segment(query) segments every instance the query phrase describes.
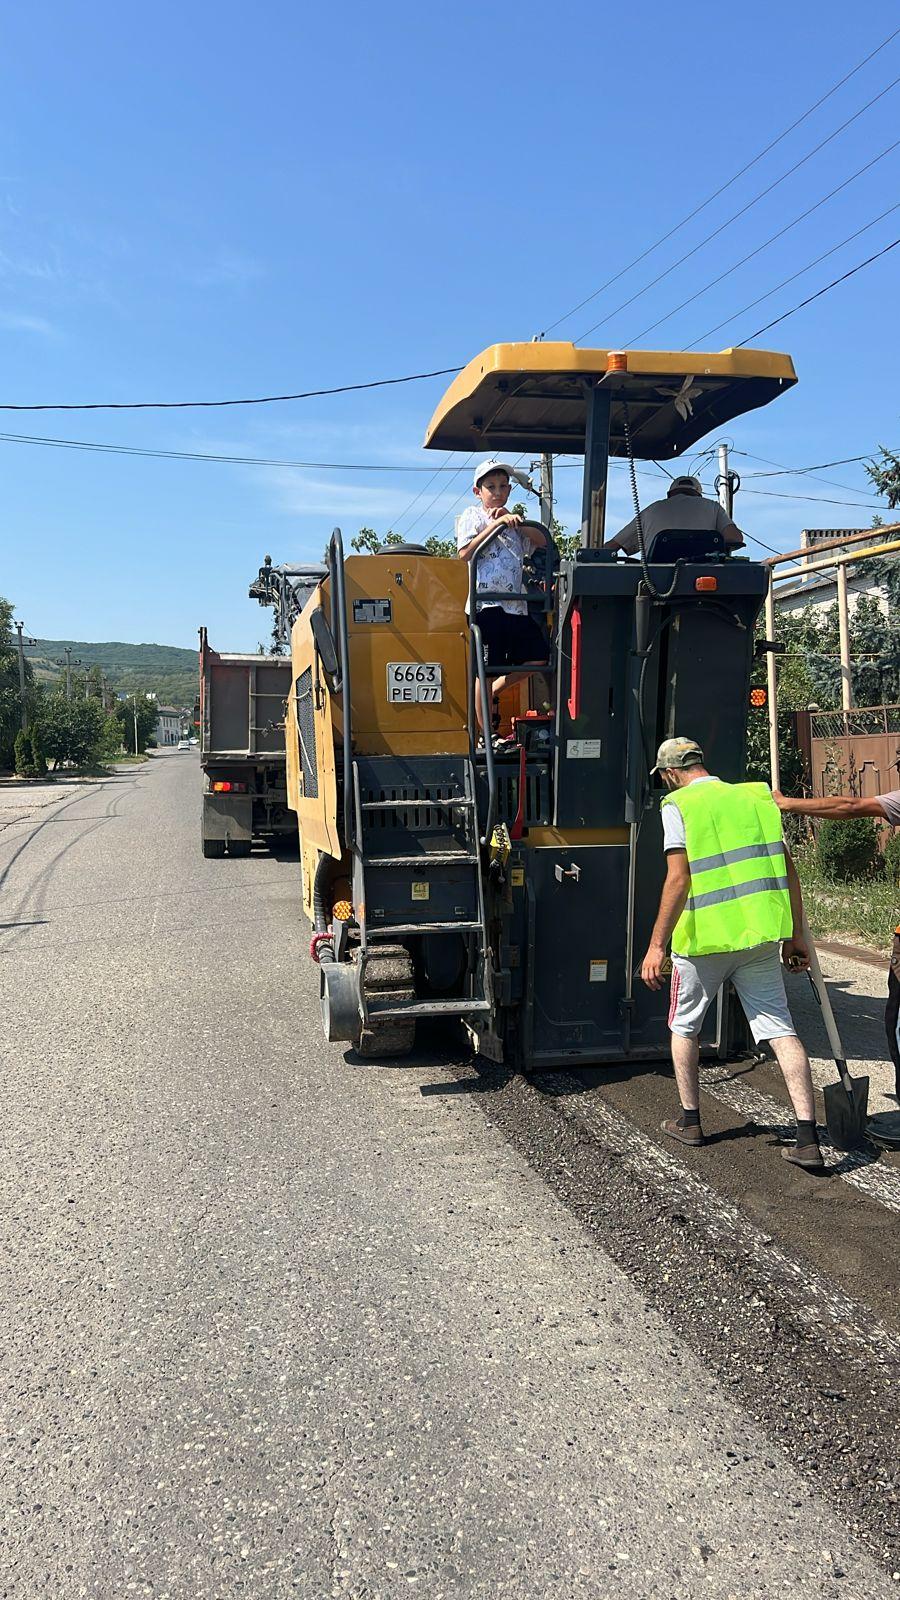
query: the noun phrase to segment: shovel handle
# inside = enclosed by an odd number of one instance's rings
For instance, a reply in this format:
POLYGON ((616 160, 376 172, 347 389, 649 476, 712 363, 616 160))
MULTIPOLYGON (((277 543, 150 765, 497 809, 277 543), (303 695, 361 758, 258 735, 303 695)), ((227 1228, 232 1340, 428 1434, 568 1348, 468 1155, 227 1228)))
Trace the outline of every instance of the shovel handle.
POLYGON ((809 977, 820 1006, 831 1049, 842 1084, 852 1099, 852 1081, 846 1063, 846 1058, 827 988, 821 969, 814 941, 804 911, 803 926, 803 934, 809 957, 809 977))

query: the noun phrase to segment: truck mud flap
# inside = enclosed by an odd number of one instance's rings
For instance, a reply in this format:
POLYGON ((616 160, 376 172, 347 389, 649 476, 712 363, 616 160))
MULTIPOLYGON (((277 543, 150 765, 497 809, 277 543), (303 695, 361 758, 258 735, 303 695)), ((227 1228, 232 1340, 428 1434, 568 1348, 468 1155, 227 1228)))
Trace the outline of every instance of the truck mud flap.
POLYGON ((202 834, 204 840, 251 843, 252 839, 252 819, 253 795, 215 794, 204 794, 203 801, 202 834))

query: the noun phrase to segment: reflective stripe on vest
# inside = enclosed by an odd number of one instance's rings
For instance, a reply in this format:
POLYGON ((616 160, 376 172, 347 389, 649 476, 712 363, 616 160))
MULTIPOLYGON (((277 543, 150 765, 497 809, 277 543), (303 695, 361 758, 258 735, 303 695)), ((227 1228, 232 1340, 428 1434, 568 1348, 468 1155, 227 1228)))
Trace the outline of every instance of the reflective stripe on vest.
POLYGON ((684 821, 688 862, 691 874, 690 894, 672 936, 673 953, 687 956, 744 950, 791 936, 792 924, 781 816, 766 784, 751 783, 732 785, 715 780, 688 785, 666 796, 662 805, 676 805, 684 821))

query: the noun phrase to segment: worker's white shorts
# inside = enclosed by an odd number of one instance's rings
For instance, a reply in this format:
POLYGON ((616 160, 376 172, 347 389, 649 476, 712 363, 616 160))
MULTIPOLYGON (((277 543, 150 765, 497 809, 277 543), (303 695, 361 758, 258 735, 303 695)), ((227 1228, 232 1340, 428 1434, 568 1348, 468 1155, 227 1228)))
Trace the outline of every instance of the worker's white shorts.
POLYGON ((796 1033, 786 999, 778 943, 768 943, 748 950, 691 957, 674 955, 668 1023, 671 1033, 692 1039, 699 1035, 709 1006, 724 982, 730 979, 739 997, 756 1043, 796 1033))

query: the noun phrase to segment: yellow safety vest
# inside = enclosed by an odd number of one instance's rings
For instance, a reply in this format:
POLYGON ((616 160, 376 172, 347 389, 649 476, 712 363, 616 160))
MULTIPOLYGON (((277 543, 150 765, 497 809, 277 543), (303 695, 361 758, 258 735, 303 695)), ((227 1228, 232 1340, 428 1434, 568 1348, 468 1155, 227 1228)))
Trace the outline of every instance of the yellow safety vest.
POLYGON ((667 795, 661 805, 676 805, 684 821, 691 886, 686 906, 672 933, 673 954, 691 956, 744 950, 792 936, 792 923, 781 815, 765 783, 728 784, 718 780, 692 783, 667 795))

